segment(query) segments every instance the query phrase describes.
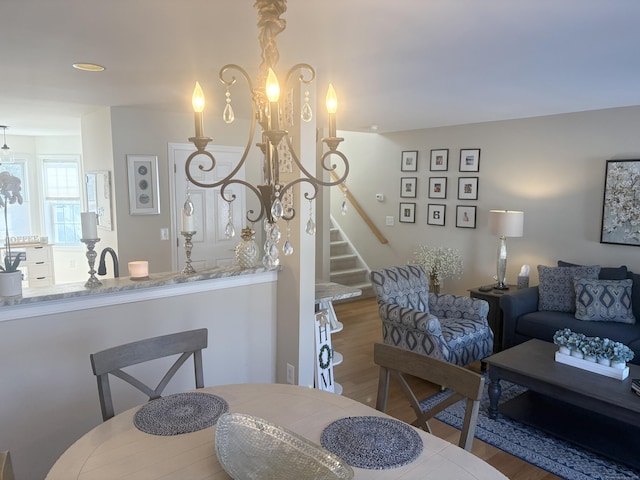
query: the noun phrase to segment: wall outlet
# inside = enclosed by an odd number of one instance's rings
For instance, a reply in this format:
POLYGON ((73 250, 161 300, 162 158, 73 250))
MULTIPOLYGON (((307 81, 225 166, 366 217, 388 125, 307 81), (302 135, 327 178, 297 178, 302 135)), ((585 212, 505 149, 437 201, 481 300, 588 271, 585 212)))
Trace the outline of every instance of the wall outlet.
POLYGON ((386 225, 389 226, 394 226, 394 217, 392 216, 386 216, 386 225))
POLYGON ((164 241, 165 240, 169 240, 169 229, 167 228, 161 228, 160 231, 160 239, 164 241))
POLYGON ((286 368, 287 366, 286 379, 287 383, 290 384, 295 385, 295 367, 287 362, 286 368))

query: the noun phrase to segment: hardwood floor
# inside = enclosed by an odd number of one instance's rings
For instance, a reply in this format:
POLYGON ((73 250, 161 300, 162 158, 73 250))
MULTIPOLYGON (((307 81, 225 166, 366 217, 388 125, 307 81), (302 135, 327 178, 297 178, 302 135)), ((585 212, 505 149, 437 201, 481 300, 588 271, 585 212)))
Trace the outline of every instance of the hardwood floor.
MULTIPOLYGON (((334 368, 335 379, 343 386, 343 395, 375 408, 379 368, 373 363, 373 344, 381 340, 381 328, 376 301, 373 297, 334 305, 337 317, 344 325, 343 331, 332 336, 332 342, 335 349, 344 355, 344 362, 334 368)), ((512 480, 551 480, 560 478, 521 460, 475 438, 472 453, 492 465, 512 480)), ((415 416, 399 387, 393 381, 389 393, 387 414, 406 422, 414 421, 415 416)), ((434 434, 457 445, 459 438, 459 431, 441 422, 435 420, 429 422, 434 434)), ((412 377, 409 382, 418 398, 424 398, 437 392, 440 387, 412 377)), ((479 372, 480 368, 479 364, 470 367, 479 372)))

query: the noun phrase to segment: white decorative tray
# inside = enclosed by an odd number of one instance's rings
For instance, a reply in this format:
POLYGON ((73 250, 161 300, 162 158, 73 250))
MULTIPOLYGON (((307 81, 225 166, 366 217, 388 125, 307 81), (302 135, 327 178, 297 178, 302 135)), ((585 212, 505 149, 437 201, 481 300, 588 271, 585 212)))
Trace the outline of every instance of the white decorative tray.
POLYGON ((621 380, 623 380, 629 376, 629 367, 627 366, 623 369, 616 368, 577 358, 557 351, 555 354, 555 361, 561 363, 565 364, 603 375, 621 380))
POLYGON ((215 442, 216 453, 224 470, 235 480, 259 479, 264 480, 290 478, 298 480, 318 480, 353 479, 354 473, 350 466, 337 456, 318 445, 286 429, 272 424, 260 418, 238 413, 226 413, 220 416, 216 425, 215 442))

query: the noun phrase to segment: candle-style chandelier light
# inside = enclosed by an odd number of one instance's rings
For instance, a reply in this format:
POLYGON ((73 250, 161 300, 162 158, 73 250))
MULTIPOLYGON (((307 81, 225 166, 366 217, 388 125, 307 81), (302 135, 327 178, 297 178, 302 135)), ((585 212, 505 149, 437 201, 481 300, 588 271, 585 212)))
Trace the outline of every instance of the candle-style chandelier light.
MULTIPOLYGON (((196 82, 192 101, 195 114, 195 136, 188 139, 197 149, 187 159, 185 168, 188 181, 202 188, 220 188, 220 195, 229 205, 229 221, 225 230, 226 237, 234 237, 235 231, 232 221, 231 206, 236 196, 229 187, 233 185, 242 185, 255 194, 260 203, 260 211, 248 210, 245 218, 251 223, 263 221, 265 237, 263 264, 269 269, 279 265, 279 244, 281 233, 277 222, 280 218, 287 222, 287 238, 283 246, 283 253, 287 255, 293 253, 293 247, 288 237, 288 222, 294 218, 296 213, 292 202, 293 186, 304 182, 314 189, 303 196, 311 203, 315 199, 321 186, 332 186, 344 183, 350 170, 346 156, 337 149, 343 138, 336 137, 336 120, 337 98, 333 85, 329 85, 326 101, 329 118, 329 133, 322 141, 328 148, 320 158, 321 168, 327 172, 337 172, 337 164, 331 163, 332 157, 340 158, 342 175, 334 181, 326 181, 317 177, 303 166, 293 146, 287 127, 294 125, 292 105, 287 104, 281 91, 290 87, 297 80, 303 90, 316 79, 314 67, 304 63, 297 64, 290 68, 284 77, 284 82, 280 82, 275 74, 276 64, 279 58, 276 36, 285 29, 286 21, 280 17, 286 10, 286 0, 257 0, 254 5, 258 12, 259 41, 262 51, 262 61, 255 86, 246 70, 235 64, 227 64, 220 69, 219 78, 226 90, 226 103, 222 116, 225 123, 233 123, 235 116, 232 104, 231 90, 238 82, 234 72, 240 75, 246 82, 252 106, 251 122, 247 142, 240 161, 226 177, 212 183, 204 183, 194 178, 192 162, 198 155, 207 157, 206 163, 196 166, 200 170, 208 173, 216 167, 216 159, 206 148, 213 138, 205 136, 203 127, 204 95, 200 85, 196 82), (256 121, 262 130, 261 140, 257 145, 262 153, 263 163, 262 167, 263 177, 262 184, 254 185, 236 177, 247 159, 255 133, 256 121), (295 164, 300 171, 300 177, 285 184, 281 182, 280 175, 284 164, 295 164)), ((314 117, 307 89, 299 113, 301 121, 308 122, 314 117)), ((315 232, 315 224, 310 214, 305 230, 312 236, 315 232)))

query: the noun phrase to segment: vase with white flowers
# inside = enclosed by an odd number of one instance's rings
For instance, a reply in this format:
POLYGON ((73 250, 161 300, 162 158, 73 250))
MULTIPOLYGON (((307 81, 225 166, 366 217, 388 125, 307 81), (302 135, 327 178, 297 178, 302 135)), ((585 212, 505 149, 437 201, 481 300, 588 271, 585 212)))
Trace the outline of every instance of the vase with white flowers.
POLYGON ((18 269, 21 260, 21 256, 12 254, 8 222, 8 206, 15 203, 22 204, 23 200, 21 193, 21 183, 20 179, 11 175, 8 171, 0 172, 0 206, 4 211, 5 233, 5 255, 2 264, 0 264, 0 296, 14 296, 22 294, 22 273, 18 269))
POLYGON ((463 263, 459 251, 451 248, 437 247, 430 247, 423 245, 414 253, 414 260, 416 264, 420 265, 429 277, 430 285, 430 292, 440 294, 440 288, 444 279, 449 278, 459 278, 463 271, 463 263))

